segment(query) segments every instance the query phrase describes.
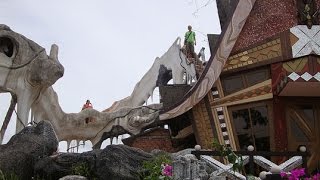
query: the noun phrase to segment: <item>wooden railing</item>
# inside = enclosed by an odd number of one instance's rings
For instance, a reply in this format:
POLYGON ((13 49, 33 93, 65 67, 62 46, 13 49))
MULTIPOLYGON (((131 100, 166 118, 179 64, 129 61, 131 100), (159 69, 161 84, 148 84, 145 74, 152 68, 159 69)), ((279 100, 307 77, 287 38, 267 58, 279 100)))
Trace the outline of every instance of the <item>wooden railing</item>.
MULTIPOLYGON (((296 156, 301 157, 302 157, 302 162, 301 167, 305 168, 305 172, 308 173, 307 161, 307 157, 310 156, 309 152, 305 151, 304 152, 298 151, 287 151, 281 152, 261 151, 233 151, 236 155, 245 157, 245 156, 249 157, 249 162, 248 160, 249 168, 249 172, 250 174, 254 174, 254 162, 257 158, 258 157, 285 157, 288 159, 296 156)), ((203 150, 197 150, 190 152, 193 154, 200 160, 200 159, 202 155, 211 156, 222 157, 221 152, 217 151, 203 150)), ((272 165, 277 165, 270 161, 265 158, 260 158, 259 160, 265 162, 266 166, 262 168, 269 170, 271 169, 266 168, 267 165, 271 168, 272 165)))

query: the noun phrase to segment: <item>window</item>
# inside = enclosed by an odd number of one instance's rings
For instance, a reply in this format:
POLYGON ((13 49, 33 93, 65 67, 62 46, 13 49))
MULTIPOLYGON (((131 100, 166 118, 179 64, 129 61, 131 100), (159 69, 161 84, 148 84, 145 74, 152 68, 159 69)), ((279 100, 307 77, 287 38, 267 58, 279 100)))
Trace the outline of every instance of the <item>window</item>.
POLYGON ((244 88, 244 86, 243 81, 241 76, 233 76, 228 78, 227 78, 223 80, 223 86, 225 91, 229 93, 234 92, 238 90, 240 90, 244 88))
POLYGON ((306 119, 305 117, 307 124, 308 122, 309 127, 315 127, 316 125, 315 117, 314 112, 315 114, 314 109, 312 105, 301 105, 299 108, 301 109, 306 117, 306 119))
POLYGON ((240 150, 246 150, 248 145, 253 145, 257 151, 270 151, 270 141, 269 126, 267 106, 265 105, 260 106, 245 108, 241 109, 232 111, 233 125, 234 125, 235 133, 238 139, 238 143, 240 150))
POLYGON ((254 85, 269 79, 270 77, 270 73, 268 68, 260 68, 260 69, 248 71, 243 73, 243 72, 236 74, 238 75, 234 75, 222 76, 221 79, 223 88, 225 95, 227 95, 246 88, 254 85))
POLYGON ((255 71, 247 73, 245 76, 247 81, 247 85, 250 86, 251 86, 264 81, 265 80, 269 79, 269 78, 268 74, 266 70, 258 70, 260 71, 255 71))
POLYGON ((293 137, 297 140, 295 141, 301 142, 305 142, 309 141, 309 140, 304 133, 297 124, 296 122, 292 121, 290 124, 291 131, 294 133, 292 133, 293 137))
POLYGON ((315 110, 313 106, 311 105, 295 105, 293 110, 296 112, 296 113, 288 123, 289 123, 290 127, 292 133, 291 133, 295 140, 295 141, 300 142, 307 142, 311 140, 309 136, 308 138, 308 131, 310 134, 310 130, 312 131, 316 126, 315 114, 315 110), (305 124, 305 126, 301 126, 301 124, 305 124))

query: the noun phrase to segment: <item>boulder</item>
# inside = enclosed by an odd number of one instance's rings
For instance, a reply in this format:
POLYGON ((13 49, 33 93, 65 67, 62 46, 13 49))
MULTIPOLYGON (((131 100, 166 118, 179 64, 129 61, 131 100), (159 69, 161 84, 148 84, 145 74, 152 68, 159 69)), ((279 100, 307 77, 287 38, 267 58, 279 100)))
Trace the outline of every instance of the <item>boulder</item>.
POLYGON ((96 153, 96 151, 100 151, 99 150, 95 150, 93 151, 82 153, 60 153, 52 156, 46 157, 43 158, 36 162, 34 169, 37 175, 46 179, 58 179, 68 175, 79 175, 84 176, 89 178, 95 176, 96 153))
POLYGON ((50 123, 46 121, 41 121, 35 126, 29 126, 25 128, 17 134, 12 137, 8 143, 0 146, 0 169, 4 174, 13 175, 17 176, 24 179, 31 179, 34 174, 33 167, 36 161, 41 158, 52 155, 57 150, 58 146, 58 141, 55 133, 50 123))
POLYGON ((111 180, 128 180, 137 179, 138 172, 142 171, 142 167, 143 161, 151 160, 152 155, 143 151, 139 149, 123 145, 109 145, 103 150, 101 152, 98 156, 96 164, 97 172, 98 177, 102 177, 101 179, 105 179, 103 177, 107 177, 111 180))
POLYGON ((206 164, 202 161, 197 159, 194 154, 187 154, 185 155, 181 155, 177 157, 177 158, 173 160, 173 179, 177 180, 192 179, 202 180, 206 180, 210 177, 209 176, 205 169, 206 164))
POLYGON ((152 159, 152 155, 143 151, 139 149, 123 145, 108 145, 105 149, 101 150, 94 150, 89 152, 81 153, 63 153, 50 157, 46 157, 37 162, 35 169, 36 172, 47 179, 58 179, 69 174, 73 174, 76 173, 83 176, 87 177, 89 179, 97 178, 97 179, 120 180, 129 180, 138 179, 138 172, 142 171, 142 165, 143 161, 152 159))

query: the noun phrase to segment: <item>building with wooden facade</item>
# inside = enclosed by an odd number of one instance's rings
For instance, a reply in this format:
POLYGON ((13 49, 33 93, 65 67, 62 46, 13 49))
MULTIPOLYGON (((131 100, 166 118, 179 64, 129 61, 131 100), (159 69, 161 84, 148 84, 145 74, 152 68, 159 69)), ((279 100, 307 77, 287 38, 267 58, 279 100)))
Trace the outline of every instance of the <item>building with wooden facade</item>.
MULTIPOLYGON (((308 159, 308 166, 310 170, 320 166, 320 48, 320 35, 319 14, 320 0, 256 0, 249 14, 223 67, 219 76, 206 94, 196 104, 175 116, 165 116, 159 125, 168 124, 168 131, 161 131, 162 135, 170 145, 172 151, 177 151, 183 148, 193 147, 198 144, 205 148, 210 149, 214 138, 218 139, 221 144, 225 144, 236 150, 244 149, 249 145, 253 145, 256 151, 295 151, 299 145, 305 145, 311 156, 308 159), (163 136, 165 132, 168 136, 163 136)), ((236 14, 238 1, 217 1, 218 9, 223 33, 219 36, 215 35, 209 35, 212 57, 217 55, 222 46, 221 42, 228 30, 231 21, 236 14)), ((163 114, 173 110, 194 92, 192 87, 178 86, 168 86, 160 87, 161 100, 165 105, 163 114), (180 91, 175 89, 182 87, 180 91)), ((138 137, 132 136, 127 140, 132 146, 134 141, 140 141, 143 134, 138 137)), ((198 80, 204 83, 206 75, 202 74, 198 80)), ((206 66, 217 59, 211 57, 206 66)), ((145 137, 156 133, 144 133, 145 137)), ((203 73, 211 72, 205 67, 203 73)), ((150 142, 154 140, 151 136, 148 137, 150 142)), ((155 131, 160 131, 159 126, 155 131)), ((162 147, 157 145, 157 150, 162 147)))

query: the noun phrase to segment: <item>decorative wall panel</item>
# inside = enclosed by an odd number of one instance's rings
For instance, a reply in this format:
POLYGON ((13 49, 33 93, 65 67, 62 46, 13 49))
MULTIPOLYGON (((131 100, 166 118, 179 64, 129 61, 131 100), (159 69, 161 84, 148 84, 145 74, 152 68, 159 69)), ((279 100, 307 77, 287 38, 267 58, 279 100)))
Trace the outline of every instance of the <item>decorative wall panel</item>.
MULTIPOLYGON (((303 56, 311 54, 315 54, 320 55, 320 27, 319 25, 315 25, 310 28, 312 29, 310 29, 305 25, 299 25, 290 29, 291 34, 294 36, 298 38, 298 40, 293 44, 292 49, 292 55, 294 58, 303 56)), ((289 38, 292 39, 294 38, 289 38)))
POLYGON ((228 58, 228 60, 225 65, 223 70, 225 71, 238 68, 257 63, 279 57, 281 57, 282 54, 281 49, 280 38, 273 40, 264 44, 258 46, 243 52, 234 55, 228 58))

